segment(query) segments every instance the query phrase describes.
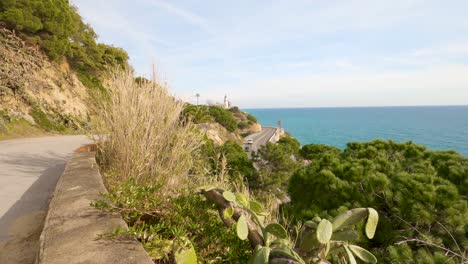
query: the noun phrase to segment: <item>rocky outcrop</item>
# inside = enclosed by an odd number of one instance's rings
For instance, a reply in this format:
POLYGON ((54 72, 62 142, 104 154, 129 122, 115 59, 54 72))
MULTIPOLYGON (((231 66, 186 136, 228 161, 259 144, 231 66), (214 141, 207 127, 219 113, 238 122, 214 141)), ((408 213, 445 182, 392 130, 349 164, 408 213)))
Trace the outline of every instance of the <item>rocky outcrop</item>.
POLYGON ((233 115, 236 120, 238 124, 238 132, 243 135, 255 133, 263 131, 261 126, 253 116, 247 113, 242 111, 237 107, 234 107, 230 109, 233 113, 233 115))
POLYGON ((248 127, 244 129, 240 129, 240 133, 248 133, 248 134, 260 132, 262 131, 262 126, 258 123, 254 123, 248 127))
POLYGON ((201 124, 197 124, 197 127, 206 134, 207 137, 213 141, 215 145, 219 146, 224 144, 226 141, 231 140, 240 142, 241 138, 237 135, 228 131, 222 126, 218 123, 203 123, 201 124))
POLYGON ((89 110, 89 98, 88 89, 84 87, 77 77, 70 69, 66 62, 52 62, 34 45, 28 44, 18 37, 15 33, 4 28, 0 28, 0 110, 11 116, 23 118, 32 123, 35 123, 34 112, 39 112, 44 113, 53 120, 60 121, 66 119, 73 122, 77 122, 85 120, 88 116, 89 110))

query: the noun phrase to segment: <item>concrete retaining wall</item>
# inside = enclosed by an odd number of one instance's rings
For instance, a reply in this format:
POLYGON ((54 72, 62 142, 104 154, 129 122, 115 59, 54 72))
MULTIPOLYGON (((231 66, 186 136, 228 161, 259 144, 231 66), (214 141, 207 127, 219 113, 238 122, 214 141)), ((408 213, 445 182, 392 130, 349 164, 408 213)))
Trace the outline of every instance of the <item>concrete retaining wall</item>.
POLYGON ((268 142, 274 143, 278 142, 281 136, 281 130, 279 128, 273 127, 271 127, 275 129, 275 133, 269 138, 268 142))
POLYGON ((101 263, 138 263, 149 264, 153 263, 139 242, 133 238, 117 239, 101 238, 100 236, 108 233, 118 227, 127 227, 119 214, 104 212, 90 206, 90 203, 99 199, 101 193, 107 192, 105 188, 95 160, 95 152, 76 153, 68 163, 64 172, 57 184, 53 197, 50 202, 47 216, 40 240, 40 251, 35 263, 48 264, 101 263))

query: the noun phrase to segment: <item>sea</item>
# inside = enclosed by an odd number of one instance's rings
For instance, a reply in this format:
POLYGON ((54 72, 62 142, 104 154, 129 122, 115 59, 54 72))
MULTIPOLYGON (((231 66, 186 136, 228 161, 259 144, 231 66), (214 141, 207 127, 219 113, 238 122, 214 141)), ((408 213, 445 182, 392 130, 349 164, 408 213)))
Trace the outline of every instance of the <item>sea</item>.
POLYGON ((398 142, 404 142, 411 141, 415 143, 424 145, 431 150, 454 150, 465 156, 468 156, 468 106, 420 106, 408 107, 350 107, 328 108, 279 108, 257 109, 244 109, 245 111, 254 115, 263 126, 278 126, 278 121, 282 122, 282 127, 294 137, 303 145, 312 143, 330 145, 345 149, 347 142, 361 142, 379 139, 392 140, 398 142))

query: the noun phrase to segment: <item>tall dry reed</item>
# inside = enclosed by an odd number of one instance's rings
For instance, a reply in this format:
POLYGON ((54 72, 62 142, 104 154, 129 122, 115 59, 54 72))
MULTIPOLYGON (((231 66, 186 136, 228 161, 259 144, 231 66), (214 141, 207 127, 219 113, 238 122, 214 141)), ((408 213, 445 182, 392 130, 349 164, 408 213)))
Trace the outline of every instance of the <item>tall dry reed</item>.
POLYGON ((95 120, 96 138, 100 152, 100 158, 106 166, 116 172, 117 180, 124 181, 134 178, 139 184, 162 184, 166 190, 177 189, 185 182, 192 167, 196 161, 199 149, 202 143, 202 136, 190 121, 180 121, 184 103, 170 95, 167 88, 154 77, 151 81, 135 81, 133 74, 129 71, 115 71, 106 85, 108 94, 108 98, 100 102, 100 108, 95 120))

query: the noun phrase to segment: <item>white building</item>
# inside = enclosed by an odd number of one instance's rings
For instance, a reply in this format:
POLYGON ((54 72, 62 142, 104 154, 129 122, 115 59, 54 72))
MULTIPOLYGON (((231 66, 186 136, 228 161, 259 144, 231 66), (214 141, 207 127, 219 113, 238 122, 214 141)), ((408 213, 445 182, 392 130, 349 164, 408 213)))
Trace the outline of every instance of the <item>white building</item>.
POLYGON ((224 100, 224 102, 223 106, 225 109, 229 109, 231 106, 231 104, 227 97, 227 95, 225 95, 224 100))

